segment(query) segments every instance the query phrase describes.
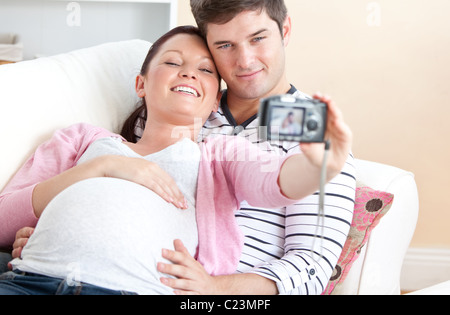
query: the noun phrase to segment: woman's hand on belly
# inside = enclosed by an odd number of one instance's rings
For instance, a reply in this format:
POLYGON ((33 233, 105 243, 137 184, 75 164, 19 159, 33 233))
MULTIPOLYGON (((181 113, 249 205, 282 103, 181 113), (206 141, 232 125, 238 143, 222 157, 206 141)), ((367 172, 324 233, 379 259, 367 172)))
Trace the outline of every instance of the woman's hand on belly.
POLYGON ((144 159, 110 155, 107 155, 96 158, 74 167, 48 180, 38 184, 33 191, 32 201, 35 214, 37 218, 40 218, 44 210, 50 202, 55 197, 64 190, 78 182, 93 178, 106 177, 127 180, 143 186, 151 190, 157 194, 167 202, 173 204, 176 208, 184 209, 188 208, 186 200, 171 176, 157 165, 144 159))
POLYGON ((172 177, 155 163, 139 158, 132 158, 120 156, 104 156, 105 164, 104 177, 111 177, 130 181, 143 186, 153 191, 166 201, 181 209, 187 209, 188 205, 186 200, 172 177))

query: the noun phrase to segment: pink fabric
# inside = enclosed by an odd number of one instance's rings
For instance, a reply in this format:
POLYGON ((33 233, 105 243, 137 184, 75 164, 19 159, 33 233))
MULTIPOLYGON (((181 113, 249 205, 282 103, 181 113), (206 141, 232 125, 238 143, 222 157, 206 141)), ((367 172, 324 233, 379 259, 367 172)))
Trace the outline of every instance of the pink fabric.
POLYGON ((80 124, 61 130, 57 131, 51 139, 40 146, 13 178, 0 195, 0 248, 10 248, 15 240, 15 235, 18 230, 24 227, 32 227, 36 226, 38 219, 36 218, 32 204, 32 195, 34 188, 37 184, 53 177, 75 166, 77 162, 91 143, 98 139, 116 135, 104 129, 95 127, 85 124, 80 124))
MULTIPOLYGON (((296 201, 283 197, 277 182, 281 166, 288 157, 283 158, 258 151, 256 147, 240 137, 216 137, 205 141, 202 147, 202 159, 200 164, 197 197, 197 217, 199 233, 199 245, 197 258, 211 275, 231 274, 235 272, 242 251, 243 239, 234 216, 235 211, 239 209, 240 202, 246 200, 250 205, 276 208, 292 204, 296 201)), ((23 227, 36 225, 38 220, 35 216, 31 200, 34 187, 39 183, 55 176, 75 166, 90 144, 98 139, 106 137, 121 137, 104 129, 84 124, 79 124, 56 132, 52 139, 40 146, 7 186, 0 196, 0 247, 9 247, 13 244, 16 232, 23 227)))
POLYGON ((199 234, 199 250, 197 260, 202 263, 208 273, 215 275, 235 273, 242 251, 243 237, 235 219, 235 213, 240 207, 240 203, 244 200, 255 207, 278 208, 296 203, 295 201, 284 197, 278 184, 278 179, 281 166, 288 157, 281 158, 277 155, 262 152, 244 138, 219 136, 207 139, 202 147, 202 160, 200 164, 199 177, 197 193, 197 219, 199 234))

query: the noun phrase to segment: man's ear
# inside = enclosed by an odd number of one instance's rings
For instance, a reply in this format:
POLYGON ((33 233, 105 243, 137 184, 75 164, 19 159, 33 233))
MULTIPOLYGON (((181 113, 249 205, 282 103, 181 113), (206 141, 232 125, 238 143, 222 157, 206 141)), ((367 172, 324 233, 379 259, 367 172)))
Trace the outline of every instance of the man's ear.
POLYGON ((282 31, 283 33, 283 38, 284 46, 287 47, 290 41, 290 39, 292 31, 292 22, 291 17, 292 16, 288 15, 283 25, 282 31))
POLYGON ((215 102, 213 109, 213 112, 217 112, 219 107, 220 103, 223 93, 221 90, 220 92, 218 92, 216 100, 216 104, 215 102))
POLYGON ((136 84, 135 89, 137 94, 139 98, 143 98, 147 95, 145 95, 144 82, 144 78, 142 75, 138 75, 136 78, 136 84))

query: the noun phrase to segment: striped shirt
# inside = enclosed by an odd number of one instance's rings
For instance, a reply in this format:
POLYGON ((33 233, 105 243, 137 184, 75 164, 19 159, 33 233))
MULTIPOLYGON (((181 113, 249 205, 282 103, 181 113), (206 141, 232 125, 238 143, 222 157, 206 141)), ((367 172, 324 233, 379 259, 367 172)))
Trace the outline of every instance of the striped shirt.
MULTIPOLYGON (((274 281, 277 285, 280 294, 319 295, 325 290, 346 241, 350 227, 353 215, 356 185, 354 159, 350 155, 341 173, 325 186, 325 204, 323 217, 318 215, 319 193, 312 195, 292 206, 281 209, 264 209, 252 207, 244 201, 236 215, 237 221, 244 235, 244 246, 237 273, 254 273, 274 281)), ((227 93, 225 92, 218 112, 211 115, 200 133, 199 142, 210 135, 239 135, 267 150, 283 155, 301 152, 298 143, 284 142, 265 142, 260 140, 258 136, 258 122, 257 114, 239 126, 236 122, 227 106, 227 93)), ((293 87, 288 93, 301 98, 311 98, 293 87)))

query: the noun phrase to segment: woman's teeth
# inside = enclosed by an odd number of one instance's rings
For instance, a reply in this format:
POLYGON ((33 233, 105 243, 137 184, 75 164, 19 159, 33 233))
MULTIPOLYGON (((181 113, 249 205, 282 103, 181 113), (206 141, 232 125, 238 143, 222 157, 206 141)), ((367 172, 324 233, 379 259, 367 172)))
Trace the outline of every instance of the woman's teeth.
POLYGON ((179 86, 174 88, 173 91, 178 92, 182 92, 190 94, 196 97, 199 97, 199 95, 197 91, 191 88, 183 86, 179 86))

